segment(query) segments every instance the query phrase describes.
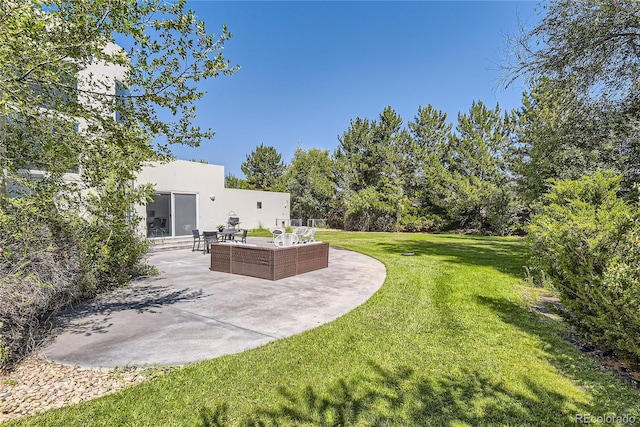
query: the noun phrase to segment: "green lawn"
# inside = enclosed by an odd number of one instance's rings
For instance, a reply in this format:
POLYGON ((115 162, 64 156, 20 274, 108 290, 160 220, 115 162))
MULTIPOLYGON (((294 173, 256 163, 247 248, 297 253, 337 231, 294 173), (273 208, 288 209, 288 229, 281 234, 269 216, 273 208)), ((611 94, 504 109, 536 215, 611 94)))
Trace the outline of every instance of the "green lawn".
POLYGON ((373 256, 387 265, 387 281, 366 304, 328 325, 242 353, 184 367, 122 392, 21 421, 26 425, 50 426, 121 425, 225 426, 302 425, 448 426, 507 425, 575 425, 575 414, 590 414, 595 417, 610 414, 640 416, 640 392, 607 373, 563 340, 563 327, 530 311, 527 303, 538 291, 525 286, 522 277, 525 250, 519 239, 417 234, 318 232, 319 239, 373 256), (400 256, 404 252, 415 252, 415 257, 400 256))

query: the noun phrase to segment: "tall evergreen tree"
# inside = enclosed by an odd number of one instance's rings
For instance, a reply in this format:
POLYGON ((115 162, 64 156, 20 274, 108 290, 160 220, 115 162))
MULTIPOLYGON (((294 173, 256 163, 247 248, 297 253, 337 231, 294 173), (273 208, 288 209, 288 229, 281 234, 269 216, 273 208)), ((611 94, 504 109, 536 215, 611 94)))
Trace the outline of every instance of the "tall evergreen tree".
POLYGON ((494 109, 488 109, 482 101, 474 101, 468 114, 459 114, 456 132, 452 139, 453 148, 450 169, 466 177, 475 177, 482 181, 487 181, 498 184, 504 180, 506 173, 507 153, 510 140, 510 130, 507 117, 503 117, 501 109, 498 104, 494 109))
POLYGON ((250 189, 273 191, 281 191, 283 187, 281 179, 285 171, 285 166, 280 155, 274 147, 260 144, 253 152, 246 156, 246 160, 241 166, 241 171, 245 174, 247 183, 250 189))
POLYGON ((447 185, 450 175, 447 169, 449 165, 450 147, 452 124, 447 123, 447 114, 429 105, 427 107, 419 107, 418 112, 413 121, 408 123, 409 137, 405 139, 405 146, 402 150, 402 172, 406 197, 404 211, 411 217, 412 225, 406 224, 410 229, 424 230, 437 228, 441 225, 443 218, 442 202, 445 197, 447 185), (431 220, 425 221, 427 216, 431 216, 431 220))
POLYGON ((227 173, 225 177, 225 187, 227 188, 242 189, 248 189, 248 184, 246 180, 238 177, 231 173, 227 173))
POLYGON ((402 128, 402 119, 390 106, 380 114, 378 122, 359 118, 352 120, 349 128, 339 139, 339 145, 334 155, 336 166, 336 176, 341 205, 338 209, 344 212, 345 227, 350 229, 367 230, 393 230, 397 228, 403 194, 402 184, 400 147, 404 144, 403 140, 408 136, 402 128))
POLYGON ((457 226, 497 230, 505 235, 516 225, 518 210, 513 189, 511 175, 508 170, 509 160, 509 145, 512 134, 512 114, 503 114, 498 104, 494 109, 489 109, 480 101, 473 102, 468 114, 459 114, 456 132, 452 137, 449 171, 451 172, 450 192, 443 205, 449 216, 457 226))

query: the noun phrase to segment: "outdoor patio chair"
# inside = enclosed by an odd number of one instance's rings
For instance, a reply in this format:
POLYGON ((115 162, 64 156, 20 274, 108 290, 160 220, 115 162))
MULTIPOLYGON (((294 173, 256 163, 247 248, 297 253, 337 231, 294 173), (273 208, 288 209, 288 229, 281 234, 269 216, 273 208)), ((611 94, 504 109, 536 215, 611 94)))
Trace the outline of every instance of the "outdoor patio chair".
POLYGON ((302 238, 308 230, 308 227, 302 226, 298 227, 297 227, 293 230, 293 234, 297 235, 301 241, 302 239, 302 238))
MULTIPOLYGON (((241 229, 237 234, 236 232, 234 236, 236 236, 240 238, 240 242, 242 243, 246 243, 246 241, 248 230, 246 229, 241 229)), ((234 240, 238 240, 236 239, 234 238, 234 240)))
POLYGON ((219 243, 218 234, 216 231, 204 231, 202 236, 203 238, 205 249, 204 247, 203 253, 209 253, 210 251, 210 245, 213 243, 219 243))
POLYGON ((193 243, 192 252, 196 250, 196 241, 197 243, 197 250, 199 251, 200 249, 201 237, 200 233, 198 229, 194 229, 192 230, 193 238, 193 243))
POLYGON ((299 242, 299 238, 296 234, 290 233, 285 233, 275 236, 274 238, 274 244, 279 247, 289 247, 294 245, 298 243, 299 242))
POLYGON ((270 232, 272 233, 273 239, 272 241, 275 242, 275 239, 276 237, 285 233, 285 231, 283 228, 277 227, 273 227, 275 228, 270 228, 270 232))
POLYGON ((304 243, 311 242, 315 242, 315 228, 308 228, 304 234, 300 238, 303 244, 304 243))

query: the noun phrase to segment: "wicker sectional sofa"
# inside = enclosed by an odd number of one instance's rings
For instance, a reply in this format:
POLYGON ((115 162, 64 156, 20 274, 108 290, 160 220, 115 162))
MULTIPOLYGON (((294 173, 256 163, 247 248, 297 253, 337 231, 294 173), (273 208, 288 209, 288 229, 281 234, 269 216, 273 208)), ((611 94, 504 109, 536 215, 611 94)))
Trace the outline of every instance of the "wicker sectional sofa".
POLYGON ((316 242, 296 245, 289 247, 268 247, 226 244, 211 244, 211 263, 210 270, 244 275, 272 280, 276 280, 328 267, 328 259, 329 243, 316 242))

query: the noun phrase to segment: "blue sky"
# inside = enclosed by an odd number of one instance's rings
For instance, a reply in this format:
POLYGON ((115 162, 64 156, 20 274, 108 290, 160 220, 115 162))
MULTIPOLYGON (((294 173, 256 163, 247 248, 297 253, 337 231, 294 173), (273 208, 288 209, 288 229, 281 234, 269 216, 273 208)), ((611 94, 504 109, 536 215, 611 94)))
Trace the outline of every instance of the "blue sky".
POLYGON ((390 104, 406 123, 413 119, 419 107, 430 104, 448 114, 449 121, 455 124, 458 112, 467 112, 473 100, 481 100, 492 108, 498 101, 503 109, 519 108, 523 85, 518 83, 507 89, 500 85, 500 63, 507 53, 506 36, 516 34, 520 22, 530 27, 537 22, 536 1, 414 1, 410 2, 360 1, 256 1, 190 1, 186 4, 206 23, 209 32, 219 33, 222 24, 226 24, 234 37, 225 44, 224 56, 242 68, 232 77, 225 76, 203 83, 201 88, 208 92, 197 105, 199 125, 212 128, 217 134, 197 148, 173 146, 176 158, 202 160, 225 166, 226 172, 242 178, 241 165, 259 143, 275 147, 287 164, 297 147, 329 149, 331 153, 338 146, 338 138, 356 117, 375 119, 390 104))

